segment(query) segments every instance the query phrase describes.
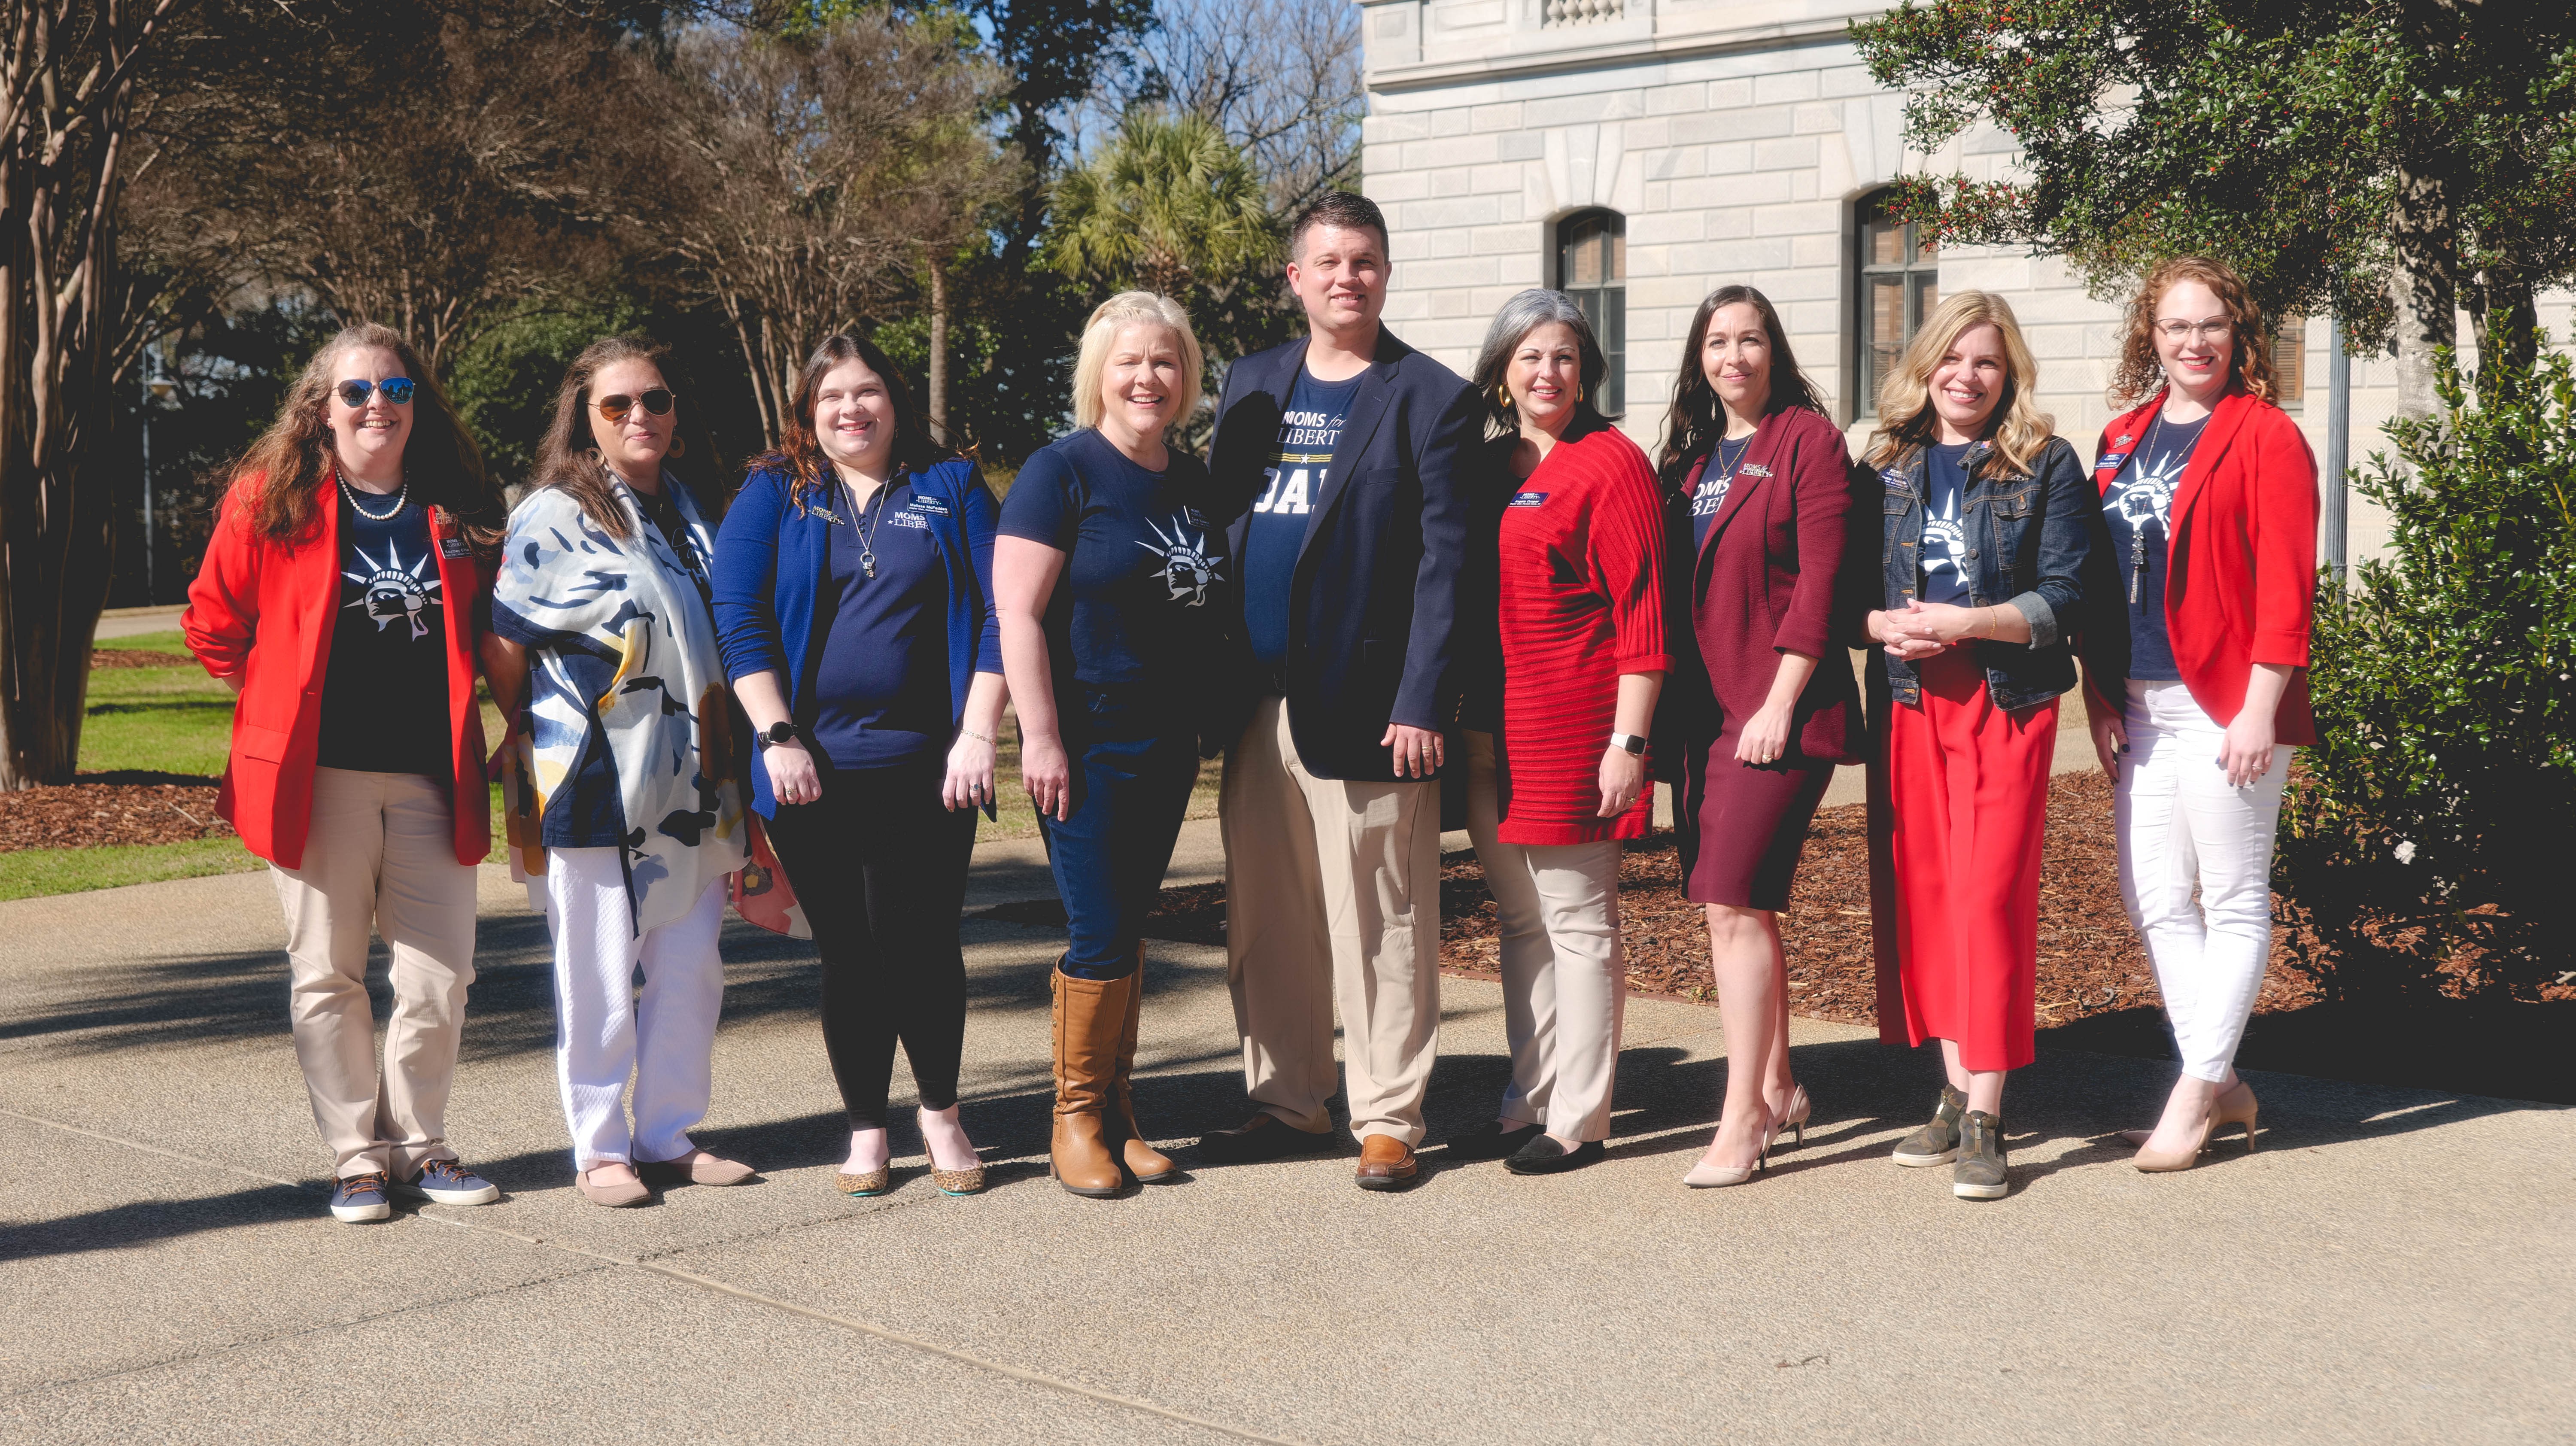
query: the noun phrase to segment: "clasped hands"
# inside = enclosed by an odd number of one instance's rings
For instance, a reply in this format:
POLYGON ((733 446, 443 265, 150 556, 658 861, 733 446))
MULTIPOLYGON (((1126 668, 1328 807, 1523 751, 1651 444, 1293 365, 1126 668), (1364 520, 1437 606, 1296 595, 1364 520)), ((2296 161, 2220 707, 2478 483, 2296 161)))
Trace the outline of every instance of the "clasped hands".
POLYGON ((1872 611, 1867 620, 1869 634, 1891 657, 1910 662, 1923 660, 1977 636, 1975 629, 1984 610, 1943 603, 1928 603, 1909 597, 1903 610, 1872 611))

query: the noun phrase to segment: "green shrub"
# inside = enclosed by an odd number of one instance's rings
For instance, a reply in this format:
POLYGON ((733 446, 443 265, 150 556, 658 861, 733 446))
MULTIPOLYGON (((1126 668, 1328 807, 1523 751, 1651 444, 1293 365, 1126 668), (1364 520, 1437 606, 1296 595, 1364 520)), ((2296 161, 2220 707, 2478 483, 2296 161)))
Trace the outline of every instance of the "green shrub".
POLYGON ((2466 383, 2444 356, 2438 415, 2385 427, 2396 454, 2375 453, 2357 492, 2388 509, 2395 526, 2388 554, 2321 586, 2311 679, 2321 735, 2293 784, 2281 854, 2287 888, 2333 953, 2332 984, 2343 994, 2444 987, 2524 997, 2567 980, 2568 830, 2576 814, 2576 521, 2576 376, 2566 355, 2544 355, 2526 370, 2491 364, 2466 383))

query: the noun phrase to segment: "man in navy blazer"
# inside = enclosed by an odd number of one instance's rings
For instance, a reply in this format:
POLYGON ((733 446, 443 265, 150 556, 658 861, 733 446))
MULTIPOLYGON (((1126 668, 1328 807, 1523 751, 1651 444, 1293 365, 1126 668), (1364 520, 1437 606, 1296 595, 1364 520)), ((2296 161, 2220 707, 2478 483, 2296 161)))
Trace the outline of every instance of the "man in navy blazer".
POLYGON ((1483 424, 1472 390, 1454 373, 1388 334, 1380 323, 1388 272, 1386 224, 1376 205, 1352 193, 1321 198, 1291 224, 1286 275, 1308 314, 1310 337, 1236 362, 1225 381, 1209 463, 1221 490, 1255 499, 1229 529, 1257 702, 1224 764, 1220 820, 1227 853, 1230 981, 1254 1115, 1245 1126, 1205 1137, 1202 1154, 1214 1161, 1267 1160, 1329 1143, 1335 997, 1344 1021, 1351 1131, 1361 1140, 1360 1187, 1398 1190, 1412 1182, 1438 1022, 1440 764, 1454 700, 1444 689, 1467 525, 1459 468, 1483 424))

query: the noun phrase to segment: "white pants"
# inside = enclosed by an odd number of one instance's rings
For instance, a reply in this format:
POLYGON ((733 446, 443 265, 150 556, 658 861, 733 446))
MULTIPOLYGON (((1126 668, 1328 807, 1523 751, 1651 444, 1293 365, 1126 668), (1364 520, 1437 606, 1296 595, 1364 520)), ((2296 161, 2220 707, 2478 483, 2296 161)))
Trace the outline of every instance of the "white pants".
POLYGON ((545 864, 546 911, 554 948, 558 1020, 558 1074, 577 1170, 605 1162, 676 1159, 694 1148, 686 1132, 704 1116, 711 1099, 711 1052, 722 1000, 723 981, 717 943, 727 892, 722 878, 711 883, 689 913, 636 937, 615 848, 548 849, 545 864), (629 1131, 625 1097, 632 1078, 634 1127, 629 1131), (640 992, 632 983, 639 966, 645 978, 640 992))
POLYGON ((1496 904, 1512 1076, 1498 1112, 1500 1118, 1542 1126, 1551 1136, 1583 1142, 1607 1139, 1627 988, 1616 912, 1620 845, 1615 841, 1559 845, 1523 845, 1500 842, 1501 767, 1494 735, 1465 733, 1469 832, 1496 904))
POLYGON ((2144 942, 2180 1051, 2183 1073, 2210 1083, 2224 1083, 2262 981, 2271 937, 2269 874, 2291 747, 2276 747, 2270 769, 2250 787, 2231 787, 2219 759, 2225 731, 2192 700, 2185 683, 2130 680, 2124 714, 2129 752, 2119 774, 2115 809, 2121 893, 2130 919, 2144 942))

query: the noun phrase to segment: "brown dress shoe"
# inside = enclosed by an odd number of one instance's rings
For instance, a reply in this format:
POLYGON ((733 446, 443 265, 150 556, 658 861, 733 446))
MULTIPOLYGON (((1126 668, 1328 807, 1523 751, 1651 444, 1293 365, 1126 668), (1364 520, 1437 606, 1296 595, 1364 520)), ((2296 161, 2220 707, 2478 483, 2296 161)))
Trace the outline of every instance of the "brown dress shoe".
POLYGON ((1137 985, 1134 974, 1115 980, 1076 979, 1064 974, 1060 967, 1052 973, 1055 1098, 1054 1124, 1050 1148, 1051 1172, 1067 1192, 1095 1199, 1119 1194, 1126 1181, 1106 1139, 1106 1114, 1115 1084, 1117 1049, 1126 1018, 1127 997, 1137 985))
POLYGON ((1364 1190, 1388 1191, 1404 1189, 1414 1183, 1418 1176, 1418 1158, 1412 1147, 1388 1135, 1370 1135, 1363 1140, 1360 1162, 1356 1170, 1356 1183, 1364 1190))
POLYGON ((1144 960, 1141 941, 1137 951, 1137 967, 1126 995, 1123 1027, 1120 1035, 1115 1074, 1115 1125, 1123 1134, 1122 1161, 1127 1171, 1143 1184, 1174 1183, 1183 1176, 1178 1164, 1149 1144, 1136 1120, 1132 1099, 1132 1071, 1138 1045, 1144 960))
POLYGON ((716 1186, 739 1185, 752 1180, 757 1172, 748 1165, 716 1156, 702 1149, 692 1149, 688 1154, 668 1161, 637 1161, 637 1170, 645 1181, 660 1184, 692 1184, 716 1186))

